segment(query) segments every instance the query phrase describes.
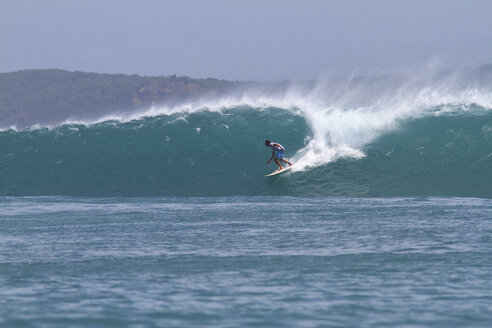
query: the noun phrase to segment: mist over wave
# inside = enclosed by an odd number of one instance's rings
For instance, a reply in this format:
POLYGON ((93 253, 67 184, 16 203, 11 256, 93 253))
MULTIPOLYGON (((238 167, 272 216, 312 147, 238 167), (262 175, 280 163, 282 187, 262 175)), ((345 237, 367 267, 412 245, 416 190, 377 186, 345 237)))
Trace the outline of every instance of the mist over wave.
POLYGON ((450 195, 491 198, 492 194, 484 185, 490 182, 492 117, 489 112, 492 106, 491 68, 456 71, 429 70, 405 76, 352 77, 348 79, 324 78, 312 83, 292 84, 285 88, 253 87, 223 96, 168 107, 157 106, 132 113, 111 113, 94 120, 71 120, 52 128, 37 127, 24 130, 4 130, 0 135, 4 148, 0 162, 2 169, 0 191, 2 195, 147 195, 260 195, 277 194, 314 196, 319 195, 380 196, 450 195), (270 154, 262 143, 267 138, 282 143, 287 149, 287 154, 296 164, 292 172, 273 179, 266 179, 262 176, 276 168, 264 165, 270 154))
MULTIPOLYGON (((352 76, 347 79, 338 79, 326 77, 312 83, 292 84, 285 88, 265 87, 252 87, 247 90, 239 90, 226 96, 173 106, 155 106, 144 111, 121 115, 113 115, 104 117, 96 122, 108 120, 128 121, 144 117, 203 111, 219 112, 233 108, 250 107, 259 110, 277 108, 302 117, 309 128, 309 135, 305 136, 306 145, 298 151, 293 159, 297 164, 294 171, 322 165, 343 157, 360 158, 364 156, 362 148, 383 133, 395 129, 402 120, 429 115, 439 115, 445 112, 466 112, 473 108, 492 109, 492 67, 484 67, 480 69, 467 69, 444 71, 439 68, 427 67, 420 71, 405 75, 392 75, 361 77, 352 76)), ((275 138, 276 131, 272 130, 271 138, 275 138)))

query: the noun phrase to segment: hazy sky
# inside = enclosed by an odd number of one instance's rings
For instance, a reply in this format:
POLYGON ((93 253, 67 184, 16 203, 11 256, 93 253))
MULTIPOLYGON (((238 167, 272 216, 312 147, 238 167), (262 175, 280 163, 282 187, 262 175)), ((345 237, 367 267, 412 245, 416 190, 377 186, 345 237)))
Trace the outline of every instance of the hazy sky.
POLYGON ((256 1, 234 0, 159 1, 155 0, 0 0, 0 73, 35 68, 54 68, 95 72, 149 75, 187 75, 193 77, 213 77, 237 80, 302 80, 315 78, 323 73, 337 75, 391 71, 435 61, 453 65, 474 65, 492 62, 492 0, 434 0, 416 1, 392 0, 328 1, 260 0, 256 1))

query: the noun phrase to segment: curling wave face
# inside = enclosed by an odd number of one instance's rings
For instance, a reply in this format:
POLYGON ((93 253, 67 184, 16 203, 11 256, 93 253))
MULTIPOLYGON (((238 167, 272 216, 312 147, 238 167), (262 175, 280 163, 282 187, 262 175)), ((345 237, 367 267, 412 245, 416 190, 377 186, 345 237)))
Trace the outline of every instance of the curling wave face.
POLYGON ((323 163, 316 162, 274 179, 266 179, 262 176, 275 168, 265 164, 271 152, 263 145, 264 136, 273 136, 287 147, 287 155, 302 162, 311 160, 309 152, 321 152, 324 148, 314 149, 314 134, 304 117, 279 108, 262 109, 247 107, 240 107, 218 112, 205 111, 186 114, 161 115, 127 122, 109 121, 88 126, 75 124, 58 126, 52 129, 41 128, 18 131, 10 130, 1 132, 3 153, 0 159, 0 191, 2 195, 62 195, 133 196, 172 195, 176 196, 263 195, 275 194, 305 196, 337 195, 352 196, 392 196, 447 195, 478 197, 492 197, 490 182, 492 178, 492 114, 480 107, 476 107, 463 114, 448 114, 418 118, 408 118, 392 129, 356 148, 354 144, 345 147, 324 145, 331 153, 319 155, 334 159, 323 163))
POLYGON ((481 75, 467 80, 462 75, 448 74, 443 76, 407 79, 388 77, 322 81, 310 86, 298 85, 279 91, 249 90, 225 97, 171 107, 158 106, 135 113, 122 115, 114 114, 90 121, 71 120, 54 127, 35 127, 24 130, 8 129, 0 132, 2 151, 0 159, 0 195, 171 196, 274 195, 319 196, 408 196, 431 195, 477 197, 491 197, 492 139, 492 89, 481 75), (266 138, 279 142, 287 148, 286 156, 296 163, 292 172, 267 180, 262 176, 276 168, 265 164, 271 153, 263 144, 266 138))

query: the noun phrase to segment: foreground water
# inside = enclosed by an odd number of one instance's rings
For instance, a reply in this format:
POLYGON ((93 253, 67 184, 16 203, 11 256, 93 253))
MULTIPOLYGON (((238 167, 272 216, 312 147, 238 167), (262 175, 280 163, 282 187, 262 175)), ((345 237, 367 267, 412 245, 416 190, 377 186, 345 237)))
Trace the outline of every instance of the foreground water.
POLYGON ((489 326, 492 321, 492 200, 464 198, 399 198, 377 199, 271 197, 183 198, 83 198, 58 197, 0 197, 0 326, 5 327, 351 327, 440 327, 489 326))

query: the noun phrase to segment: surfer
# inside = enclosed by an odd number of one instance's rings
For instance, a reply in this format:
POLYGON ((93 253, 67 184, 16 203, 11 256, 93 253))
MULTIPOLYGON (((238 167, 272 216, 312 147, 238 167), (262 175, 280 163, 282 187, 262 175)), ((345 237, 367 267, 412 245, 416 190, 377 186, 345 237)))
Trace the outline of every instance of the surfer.
POLYGON ((271 142, 268 138, 265 142, 265 147, 270 147, 272 151, 272 155, 270 159, 267 162, 268 165, 271 161, 273 159, 279 167, 278 171, 279 170, 283 170, 283 168, 280 162, 281 161, 282 161, 292 166, 293 164, 284 158, 284 156, 285 148, 281 145, 277 143, 271 142))

